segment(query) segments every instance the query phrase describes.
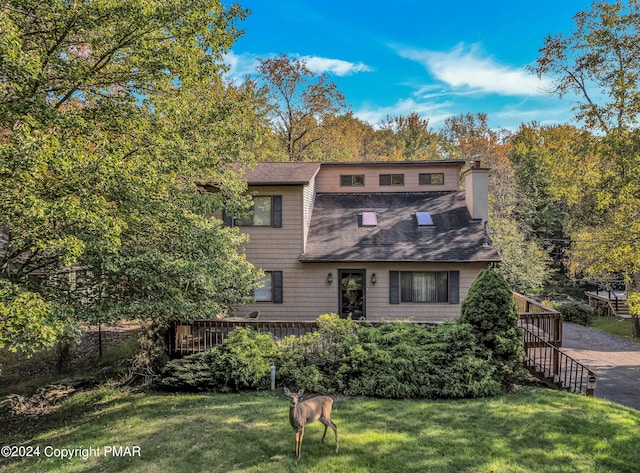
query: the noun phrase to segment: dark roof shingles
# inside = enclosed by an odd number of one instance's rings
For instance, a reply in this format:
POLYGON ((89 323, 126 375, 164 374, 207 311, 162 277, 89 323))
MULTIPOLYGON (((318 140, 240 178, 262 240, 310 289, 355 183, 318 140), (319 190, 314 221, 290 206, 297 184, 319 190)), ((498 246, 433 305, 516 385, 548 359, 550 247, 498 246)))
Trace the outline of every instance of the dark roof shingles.
POLYGON ((471 219, 465 204, 465 192, 432 192, 426 193, 350 194, 318 194, 315 203, 305 253, 300 257, 301 261, 367 261, 438 262, 499 261, 499 256, 493 247, 485 245, 484 227, 481 221, 471 219), (364 211, 376 211, 378 224, 374 227, 358 227, 358 214, 364 211), (433 226, 418 227, 415 215, 415 211, 429 211, 433 218, 433 226))
POLYGON ((282 162, 278 163, 272 163, 262 162, 257 164, 255 168, 246 172, 244 176, 249 185, 303 185, 309 183, 317 173, 320 167, 319 163, 282 162))

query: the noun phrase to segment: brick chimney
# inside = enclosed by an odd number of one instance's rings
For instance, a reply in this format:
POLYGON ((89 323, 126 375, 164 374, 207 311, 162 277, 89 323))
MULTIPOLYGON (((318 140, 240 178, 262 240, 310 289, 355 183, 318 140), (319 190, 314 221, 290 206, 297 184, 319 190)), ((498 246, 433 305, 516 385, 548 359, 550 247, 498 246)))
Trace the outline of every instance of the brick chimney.
POLYGON ((488 173, 489 169, 481 167, 481 160, 476 160, 471 167, 463 173, 465 180, 466 205, 472 218, 480 220, 484 222, 488 222, 488 173))

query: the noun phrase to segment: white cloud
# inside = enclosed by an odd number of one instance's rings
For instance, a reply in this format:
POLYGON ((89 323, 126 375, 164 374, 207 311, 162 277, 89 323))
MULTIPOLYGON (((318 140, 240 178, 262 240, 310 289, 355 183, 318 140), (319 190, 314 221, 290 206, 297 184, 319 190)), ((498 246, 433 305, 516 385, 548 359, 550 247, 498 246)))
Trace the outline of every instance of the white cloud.
POLYGON ((248 75, 255 74, 257 65, 258 65, 257 57, 251 54, 245 53, 238 55, 230 51, 225 54, 223 60, 229 67, 229 71, 224 75, 228 78, 233 79, 242 79, 248 75))
POLYGON ((355 63, 342 60, 313 56, 302 56, 300 59, 304 61, 308 69, 316 73, 323 73, 327 72, 332 73, 338 76, 346 76, 361 72, 371 72, 373 69, 361 62, 355 63))
MULTIPOLYGON (((355 63, 342 60, 313 56, 300 56, 299 58, 304 61, 308 69, 315 73, 331 73, 340 76, 346 76, 362 72, 371 72, 373 69, 361 62, 355 63)), ((225 75, 232 80, 237 79, 241 79, 248 75, 255 75, 258 64, 258 57, 250 53, 236 54, 230 51, 224 57, 224 62, 229 66, 229 70, 225 75)))
POLYGON ((424 66, 434 78, 447 84, 456 89, 470 89, 474 91, 497 94, 507 96, 536 96, 545 94, 545 83, 522 68, 516 68, 500 64, 490 57, 486 56, 476 44, 468 48, 462 42, 452 50, 447 52, 401 48, 397 48, 398 54, 403 57, 418 62, 424 66))

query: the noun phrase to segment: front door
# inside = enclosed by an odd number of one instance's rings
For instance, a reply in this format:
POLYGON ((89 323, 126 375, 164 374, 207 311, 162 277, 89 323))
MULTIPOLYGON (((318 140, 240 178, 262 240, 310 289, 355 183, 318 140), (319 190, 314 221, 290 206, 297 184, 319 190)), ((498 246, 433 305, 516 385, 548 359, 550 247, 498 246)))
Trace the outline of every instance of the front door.
POLYGON ((365 270, 339 270, 340 306, 340 316, 343 318, 351 318, 355 320, 365 318, 365 270))

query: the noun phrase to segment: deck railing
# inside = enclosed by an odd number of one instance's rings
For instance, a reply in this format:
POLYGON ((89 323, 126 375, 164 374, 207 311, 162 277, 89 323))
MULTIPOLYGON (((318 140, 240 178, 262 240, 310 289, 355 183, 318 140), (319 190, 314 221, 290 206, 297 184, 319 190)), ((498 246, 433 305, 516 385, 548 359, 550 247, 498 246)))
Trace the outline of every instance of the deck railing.
POLYGON ((189 324, 176 322, 171 324, 170 333, 170 356, 175 357, 212 349, 214 346, 222 343, 230 331, 237 327, 243 327, 250 328, 259 333, 271 333, 276 341, 291 335, 298 337, 308 332, 319 330, 316 321, 264 321, 252 319, 228 321, 224 320, 196 320, 189 324))
MULTIPOLYGON (((291 335, 300 336, 311 331, 318 331, 318 324, 314 321, 287 321, 251 319, 226 319, 218 320, 211 320, 197 320, 190 323, 175 322, 171 324, 169 345, 170 353, 172 357, 185 355, 212 349, 215 345, 221 344, 230 331, 239 326, 251 328, 259 333, 271 333, 276 341, 291 335)), ((542 305, 537 302, 518 293, 514 293, 514 298, 520 314, 519 325, 535 333, 538 337, 559 348, 562 343, 562 330, 561 315, 557 312, 542 305)), ((369 325, 379 325, 386 322, 364 321, 369 325)), ((423 323, 428 326, 432 323, 423 323)))
POLYGON ((557 311, 547 307, 536 301, 521 294, 513 292, 513 296, 520 316, 519 322, 519 326, 527 329, 536 334, 537 337, 557 347, 562 347, 562 315, 557 311))
POLYGON ((523 330, 525 357, 525 365, 535 375, 552 384, 572 392, 593 395, 597 375, 579 362, 569 356, 560 349, 562 345, 562 315, 558 312, 543 305, 534 300, 514 292, 514 298, 520 314, 519 325, 523 330))
POLYGON ((575 393, 580 393, 592 396, 595 388, 596 376, 592 371, 560 350, 555 346, 549 343, 527 328, 523 326, 525 350, 525 364, 532 373, 557 386, 575 393))

